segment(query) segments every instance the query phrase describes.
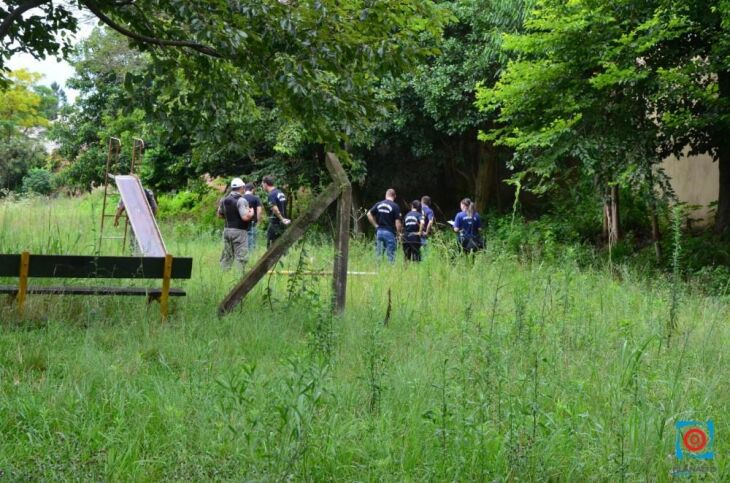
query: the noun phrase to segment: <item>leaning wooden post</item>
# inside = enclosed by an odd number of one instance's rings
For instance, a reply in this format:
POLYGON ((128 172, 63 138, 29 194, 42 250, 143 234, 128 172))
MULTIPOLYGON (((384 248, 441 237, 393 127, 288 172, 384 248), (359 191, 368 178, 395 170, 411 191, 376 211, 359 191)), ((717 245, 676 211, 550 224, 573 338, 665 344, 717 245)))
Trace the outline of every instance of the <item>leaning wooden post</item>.
POLYGON ((220 318, 232 311, 256 284, 273 268, 281 257, 301 238, 312 223, 321 216, 330 204, 336 200, 339 195, 339 189, 335 183, 331 183, 312 203, 307 211, 293 222, 272 245, 262 257, 244 277, 229 293, 219 305, 218 314, 220 318))
POLYGON ((346 295, 349 249, 350 227, 350 213, 352 205, 352 188, 348 178, 336 155, 332 153, 326 153, 326 167, 342 192, 338 201, 337 224, 337 230, 335 240, 335 246, 332 289, 332 309, 334 314, 339 315, 344 311, 346 302, 346 295))
POLYGON ((24 304, 26 297, 28 285, 29 263, 30 254, 26 251, 22 251, 19 270, 19 286, 17 295, 18 313, 22 316, 24 312, 24 304))
POLYGON ((164 261, 162 290, 160 298, 160 307, 162 319, 163 322, 167 321, 169 313, 169 300, 170 282, 172 271, 173 256, 169 253, 165 255, 164 261))

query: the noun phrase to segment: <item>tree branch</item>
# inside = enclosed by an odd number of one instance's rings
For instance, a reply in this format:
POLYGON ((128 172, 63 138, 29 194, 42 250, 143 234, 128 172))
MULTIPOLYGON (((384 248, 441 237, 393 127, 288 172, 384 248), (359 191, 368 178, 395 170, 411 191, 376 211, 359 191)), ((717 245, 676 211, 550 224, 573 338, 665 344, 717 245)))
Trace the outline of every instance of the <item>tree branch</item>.
POLYGON ((146 44, 150 44, 165 47, 186 47, 206 55, 217 58, 223 58, 221 54, 211 47, 191 41, 177 40, 168 40, 142 35, 131 31, 115 22, 101 11, 93 2, 83 1, 81 3, 86 7, 105 24, 119 33, 125 36, 146 44))
POLYGON ((10 12, 0 25, 0 39, 3 39, 7 34, 13 22, 22 16, 22 14, 31 9, 39 6, 46 2, 46 0, 30 0, 26 2, 21 4, 14 10, 10 12))

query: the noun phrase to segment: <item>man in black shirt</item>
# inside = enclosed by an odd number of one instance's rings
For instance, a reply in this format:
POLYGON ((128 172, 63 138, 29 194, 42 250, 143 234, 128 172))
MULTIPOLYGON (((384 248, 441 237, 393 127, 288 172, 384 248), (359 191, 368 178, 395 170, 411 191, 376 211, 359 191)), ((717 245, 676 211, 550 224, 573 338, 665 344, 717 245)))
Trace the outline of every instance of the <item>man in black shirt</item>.
POLYGON ((411 209, 404 217, 404 227, 405 235, 403 241, 403 247, 405 259, 409 261, 421 261, 421 251, 422 239, 425 222, 425 218, 421 211, 421 202, 415 199, 411 204, 411 209))
POLYGON ((240 264, 240 268, 243 273, 248 258, 247 225, 254 215, 243 195, 244 183, 240 178, 234 178, 231 183, 231 193, 220 202, 217 212, 217 216, 226 220, 223 235, 224 246, 220 260, 221 268, 225 271, 229 270, 234 260, 240 264))
POLYGON ((286 226, 290 224, 291 220, 287 218, 286 207, 287 200, 285 194, 274 185, 274 180, 272 176, 265 176, 262 180, 263 189, 268 193, 268 203, 270 212, 269 217, 269 225, 267 231, 267 247, 270 247, 273 242, 281 236, 286 226))
POLYGON ((395 202, 396 193, 394 189, 388 189, 384 200, 375 204, 369 211, 367 215, 369 221, 376 229, 376 257, 381 260, 384 251, 390 263, 394 263, 397 242, 395 237, 400 234, 402 230, 401 214, 400 209, 395 202))
POLYGON ((249 204, 249 208, 253 209, 253 217, 250 221, 248 227, 248 250, 250 254, 255 250, 257 233, 256 226, 263 213, 263 207, 260 198, 253 193, 254 189, 253 183, 247 183, 244 188, 245 192, 244 197, 249 204))

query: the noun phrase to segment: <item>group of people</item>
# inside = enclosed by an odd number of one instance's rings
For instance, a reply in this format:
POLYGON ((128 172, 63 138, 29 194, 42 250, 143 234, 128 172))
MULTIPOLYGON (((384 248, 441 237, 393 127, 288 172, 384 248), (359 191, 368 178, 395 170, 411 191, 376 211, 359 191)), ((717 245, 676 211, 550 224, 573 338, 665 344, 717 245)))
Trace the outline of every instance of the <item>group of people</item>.
MULTIPOLYGON (((217 216, 225 221, 223 236, 224 247, 221 256, 220 263, 223 270, 229 270, 235 260, 243 270, 248 260, 249 254, 255 249, 258 223, 264 217, 263 204, 260 198, 254 194, 255 187, 253 183, 245 183, 239 178, 234 178, 230 184, 230 192, 220 202, 217 211, 217 216)), ((269 211, 269 221, 267 231, 267 247, 283 234, 285 227, 292 222, 287 216, 287 199, 285 194, 275 186, 274 178, 270 176, 264 176, 262 180, 262 186, 267 195, 269 211)))
MULTIPOLYGON (((399 206, 395 201, 396 193, 394 189, 387 189, 384 200, 375 204, 367 213, 368 220, 376 228, 376 254, 379 259, 385 255, 390 263, 394 263, 399 238, 407 261, 422 261, 421 250, 434 230, 434 216, 429 195, 411 202, 409 210, 403 215, 399 206)), ((254 184, 235 177, 230 184, 230 193, 220 201, 216 214, 226 222, 223 232, 224 246, 220 261, 223 270, 229 270, 234 262, 238 262, 243 270, 256 244, 257 223, 264 217, 264 206, 260 198, 254 194, 254 184)), ((461 210, 450 223, 457 237, 459 247, 466 252, 473 252, 483 248, 481 218, 475 210, 475 205, 469 198, 461 200, 461 210)), ((287 197, 276 185, 272 176, 264 176, 261 184, 266 193, 269 218, 267 233, 267 247, 279 238, 291 221, 287 216, 287 197)))
MULTIPOLYGON (((390 263, 394 263, 398 238, 402 239, 402 244, 406 260, 413 261, 421 261, 421 248, 426 245, 428 238, 433 231, 434 219, 434 213, 431 207, 431 200, 430 196, 424 196, 419 200, 413 200, 410 204, 410 209, 405 215, 401 214, 400 207, 395 203, 396 193, 393 188, 386 190, 385 199, 375 204, 368 212, 367 217, 376 230, 376 255, 380 260, 385 254, 390 263)), ((475 208, 475 203, 466 197, 460 203, 461 211, 455 216, 454 220, 449 222, 457 236, 458 245, 463 251, 471 253, 483 248, 483 240, 481 235, 482 227, 481 219, 475 208)))

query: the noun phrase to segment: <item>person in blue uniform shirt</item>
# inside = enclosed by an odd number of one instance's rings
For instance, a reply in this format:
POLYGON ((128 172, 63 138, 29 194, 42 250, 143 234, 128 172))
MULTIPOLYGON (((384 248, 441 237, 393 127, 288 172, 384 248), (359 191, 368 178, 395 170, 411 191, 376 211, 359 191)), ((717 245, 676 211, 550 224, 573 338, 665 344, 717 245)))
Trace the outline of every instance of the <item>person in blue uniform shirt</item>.
POLYGON ((399 236, 402 230, 402 225, 400 208, 394 201, 396 197, 396 191, 391 188, 386 191, 385 199, 375 204, 368 212, 367 216, 369 221, 376 229, 376 257, 380 260, 385 252, 389 262, 394 264, 397 242, 397 236, 399 236))
POLYGON ((421 261, 421 253, 422 239, 425 221, 425 217, 421 212, 421 202, 415 200, 411 202, 411 210, 405 215, 403 220, 404 230, 403 248, 406 261, 421 261))
POLYGON ((269 194, 267 199, 270 212, 269 215, 269 225, 267 231, 267 247, 270 247, 273 242, 280 237, 284 230, 291 222, 287 217, 286 207, 287 199, 284 193, 276 187, 272 176, 264 176, 262 180, 263 189, 269 194))
POLYGON ((422 246, 425 246, 428 238, 432 232, 434 221, 434 213, 431 207, 431 199, 429 195, 424 195, 421 199, 421 211, 423 216, 423 220, 424 226, 422 234, 422 246))
POLYGON ((465 198, 460 202, 461 210, 456 216, 453 222, 453 228, 457 235, 460 248, 467 253, 472 253, 483 248, 483 243, 481 235, 482 225, 480 216, 475 210, 475 203, 468 198, 465 198))
POLYGON ((257 229, 256 228, 258 221, 263 217, 263 209, 261 200, 258 196, 254 194, 254 183, 246 183, 244 189, 244 197, 248 203, 250 208, 253 209, 253 218, 250 220, 248 228, 248 250, 249 254, 255 250, 256 246, 257 229))

